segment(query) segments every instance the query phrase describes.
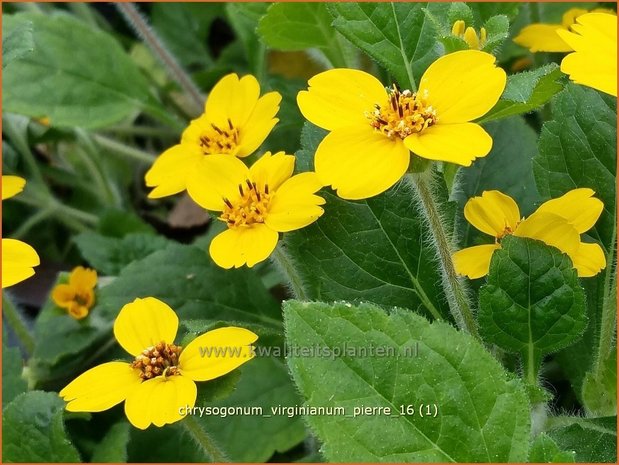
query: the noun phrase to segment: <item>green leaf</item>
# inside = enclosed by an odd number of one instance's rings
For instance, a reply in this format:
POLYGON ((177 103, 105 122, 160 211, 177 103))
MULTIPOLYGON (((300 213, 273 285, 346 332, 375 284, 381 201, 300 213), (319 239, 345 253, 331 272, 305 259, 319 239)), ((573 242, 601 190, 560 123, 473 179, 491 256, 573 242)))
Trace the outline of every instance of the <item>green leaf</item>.
POLYGON ((274 3, 268 9, 266 15, 261 18, 257 31, 263 41, 271 48, 284 51, 295 51, 310 48, 319 48, 335 67, 346 67, 346 60, 342 48, 344 44, 340 35, 331 25, 333 19, 325 3, 274 3))
POLYGON ((556 443, 560 449, 576 452, 576 462, 593 463, 609 462, 616 463, 617 459, 617 416, 607 417, 584 419, 578 419, 577 422, 569 426, 551 430, 547 433, 556 443))
POLYGON ((259 408, 263 414, 257 412, 228 416, 224 418, 216 415, 204 416, 199 419, 203 426, 226 451, 234 462, 265 462, 276 452, 285 452, 300 443, 305 437, 305 428, 300 417, 295 415, 273 414, 270 408, 280 406, 295 406, 301 402, 283 363, 273 358, 255 358, 241 368, 241 377, 233 394, 223 400, 203 404, 207 407, 232 408, 259 408))
POLYGON ((584 292, 579 283, 576 271, 568 257, 555 248, 533 239, 508 236, 501 242, 501 248, 493 253, 487 284, 481 287, 479 296, 480 306, 478 317, 480 331, 486 342, 494 344, 509 352, 517 352, 528 358, 532 353, 537 360, 546 354, 551 353, 569 345, 581 337, 587 323, 584 292))
POLYGON ((284 304, 284 317, 288 345, 296 348, 287 359, 296 384, 305 398, 307 407, 342 407, 339 415, 306 415, 307 421, 324 445, 322 451, 330 462, 481 462, 524 461, 528 455, 530 422, 527 396, 519 381, 511 378, 493 357, 472 337, 443 322, 430 322, 412 312, 396 309, 389 314, 373 305, 365 304, 355 307, 346 303, 328 304, 291 301, 284 304), (392 411, 354 417, 354 407, 389 407, 392 411), (400 407, 413 406, 414 413, 400 415, 400 407), (430 416, 419 414, 422 403, 421 414, 430 405, 430 416), (366 350, 374 347, 374 355, 366 350))
POLYGON ((617 355, 616 348, 613 348, 610 355, 602 365, 602 368, 598 376, 593 372, 588 372, 584 379, 582 389, 582 395, 583 403, 587 411, 590 416, 607 416, 615 414, 617 410, 617 355))
POLYGON ((575 452, 571 451, 562 451, 557 445, 547 434, 541 432, 535 439, 532 445, 531 452, 529 458, 529 463, 571 463, 575 462, 575 452))
POLYGON ((226 270, 217 267, 203 251, 195 247, 174 244, 126 267, 116 280, 100 290, 98 311, 113 320, 122 306, 138 297, 152 296, 163 300, 175 310, 181 319, 212 319, 233 320, 251 323, 260 323, 273 328, 281 328, 280 313, 279 306, 263 286, 259 278, 249 269, 226 270))
POLYGON ((5 20, 11 16, 6 15, 3 17, 2 58, 2 68, 3 70, 9 63, 26 55, 34 51, 34 44, 32 30, 32 23, 29 21, 17 21, 5 20))
POLYGON ((3 411, 3 419, 2 423, 3 437, 2 444, 3 462, 81 462, 77 451, 66 436, 63 420, 63 412, 65 404, 56 393, 34 391, 18 395, 3 411))
POLYGON ((616 99, 603 95, 592 89, 571 84, 553 100, 553 120, 544 124, 539 143, 539 155, 534 160, 534 172, 539 191, 545 199, 558 197, 575 188, 591 188, 604 203, 604 211, 594 228, 587 233, 602 244, 607 252, 613 247, 616 228, 616 204, 617 126, 616 99))
POLYGON ((477 160, 471 167, 462 168, 458 169, 456 188, 451 195, 459 203, 458 215, 460 227, 460 232, 457 237, 462 237, 461 244, 467 246, 488 243, 489 236, 480 232, 464 219, 463 212, 464 206, 470 198, 481 195, 484 190, 498 190, 512 197, 518 205, 522 216, 528 216, 539 203, 539 197, 532 172, 532 159, 537 153, 537 133, 520 117, 512 117, 500 121, 496 121, 486 124, 485 128, 493 140, 492 150, 487 156, 477 160), (506 166, 509 166, 509 176, 505 175, 506 166))
POLYGON ((342 2, 329 4, 328 8, 334 17, 333 27, 355 45, 365 52, 387 70, 402 88, 415 87, 423 72, 442 53, 436 38, 435 26, 426 17, 425 9, 430 15, 441 16, 446 15, 450 5, 446 3, 368 3, 342 2))
MULTIPOLYGON (((325 190, 320 193, 326 200, 325 213, 316 223, 284 236, 285 254, 289 256, 303 284, 307 300, 317 300, 330 301, 343 299, 353 301, 370 301, 386 307, 397 306, 410 308, 427 315, 435 317, 449 315, 446 303, 442 297, 441 279, 435 263, 435 254, 427 244, 431 237, 421 215, 412 204, 412 195, 407 186, 397 185, 384 194, 364 201, 346 201, 325 190)), ((302 150, 297 153, 298 169, 304 170, 311 165, 311 158, 324 132, 307 124, 302 135, 302 150)))
POLYGON ((508 78, 506 87, 499 101, 488 113, 478 120, 479 124, 511 116, 530 112, 546 104, 552 97, 563 89, 565 79, 557 64, 552 63, 531 71, 527 71, 511 75, 508 78))
POLYGON ((97 463, 122 463, 127 461, 127 447, 130 437, 130 427, 129 423, 123 421, 115 424, 111 427, 100 442, 96 446, 90 461, 97 463))
POLYGON ((2 405, 5 406, 20 394, 27 390, 27 382, 22 378, 23 364, 22 356, 19 348, 13 347, 8 347, 4 345, 4 341, 8 339, 3 335, 2 354, 2 405))
POLYGON ((497 15, 504 15, 511 19, 515 18, 521 5, 519 2, 469 2, 467 4, 472 10, 476 23, 483 23, 497 15))
POLYGON ((92 232, 84 232, 74 238, 80 252, 86 261, 101 274, 114 276, 119 274, 122 269, 134 261, 144 258, 152 253, 167 247, 171 242, 163 237, 151 234, 137 233, 129 234, 121 239, 105 236, 92 232))
POLYGON ((263 72, 265 55, 264 45, 259 40, 256 33, 259 21, 266 13, 269 3, 257 2, 230 2, 225 5, 226 16, 232 28, 239 39, 243 46, 250 70, 255 74, 259 75, 263 72))
POLYGON ((152 26, 159 34, 174 56, 185 66, 190 67, 196 65, 203 67, 209 66, 213 64, 207 45, 208 34, 212 23, 218 16, 223 16, 223 5, 218 3, 201 4, 193 3, 168 3, 164 2, 152 4, 152 26))
POLYGON ((22 13, 4 16, 4 21, 11 29, 27 21, 31 21, 34 51, 16 60, 3 72, 3 110, 33 117, 48 117, 54 126, 77 126, 87 128, 99 128, 115 123, 145 108, 158 109, 157 104, 149 92, 149 87, 144 77, 113 37, 103 31, 95 29, 66 14, 45 15, 22 13))
POLYGON ((140 430, 136 428, 131 428, 130 435, 130 440, 128 446, 128 462, 153 463, 205 463, 210 462, 210 457, 206 456, 201 447, 197 447, 191 436, 187 434, 184 428, 180 422, 171 425, 167 425, 161 428, 151 427, 144 430, 140 430))

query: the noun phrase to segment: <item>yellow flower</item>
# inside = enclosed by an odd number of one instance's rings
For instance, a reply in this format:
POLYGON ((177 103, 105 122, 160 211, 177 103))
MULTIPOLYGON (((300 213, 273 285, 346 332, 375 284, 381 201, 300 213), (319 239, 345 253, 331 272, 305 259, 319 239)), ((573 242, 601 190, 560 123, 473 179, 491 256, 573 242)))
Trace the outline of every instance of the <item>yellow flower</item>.
POLYGON ((480 30, 479 36, 473 27, 466 27, 464 20, 458 20, 454 22, 452 29, 452 35, 453 35, 462 39, 467 43, 470 49, 478 50, 483 48, 486 42, 487 36, 486 30, 483 26, 480 30))
POLYGON ((525 219, 521 219, 519 208, 512 198, 498 191, 484 191, 481 197, 472 197, 465 206, 464 213, 466 220, 481 231, 495 237, 495 243, 465 248, 453 254, 454 265, 458 274, 465 275, 472 279, 480 278, 488 274, 492 254, 499 248, 501 239, 510 234, 539 240, 562 251, 569 256, 580 277, 592 277, 606 267, 606 262, 604 254, 600 245, 582 242, 579 236, 594 226, 603 209, 603 203, 593 196, 595 191, 585 188, 571 190, 560 198, 550 200, 542 204, 532 215, 525 219))
POLYGON ((74 412, 101 412, 125 401, 124 410, 129 421, 137 428, 145 429, 152 424, 159 427, 182 420, 184 407, 191 408, 195 405, 197 393, 196 381, 207 381, 225 375, 251 359, 254 355, 251 344, 257 340, 257 335, 250 331, 239 327, 224 327, 207 332, 197 337, 184 348, 174 344, 179 322, 176 314, 168 305, 152 297, 137 299, 122 308, 114 324, 114 334, 117 341, 134 359, 131 363, 116 361, 102 364, 85 372, 60 391, 59 395, 67 402, 66 410, 74 412))
POLYGON ((335 69, 318 74, 309 80, 309 89, 298 94, 297 101, 302 113, 309 121, 331 132, 320 143, 315 156, 315 169, 323 184, 332 186, 340 197, 347 199, 362 199, 380 194, 395 184, 407 171, 410 161, 410 151, 423 158, 444 161, 469 166, 474 159, 489 154, 493 141, 480 125, 470 122, 488 112, 497 102, 505 87, 506 73, 495 65, 495 57, 482 51, 464 50, 441 57, 431 65, 423 75, 417 92, 398 90, 395 85, 387 91, 375 77, 361 71, 349 69, 335 69))
POLYGON ((569 75, 570 79, 576 83, 585 85, 617 97, 617 16, 603 13, 590 13, 578 17, 575 24, 571 28, 573 32, 565 30, 557 31, 558 35, 576 52, 567 55, 561 62, 561 71, 569 75))
POLYGON ((295 158, 280 151, 273 155, 268 151, 249 168, 237 158, 221 155, 205 157, 188 185, 188 191, 193 200, 207 210, 222 212, 219 219, 227 225, 227 229, 212 240, 209 251, 212 258, 220 266, 227 269, 246 265, 251 267, 267 258, 276 247, 280 232, 286 232, 302 228, 317 220, 324 212, 320 205, 325 203, 324 199, 314 194, 323 186, 314 172, 307 172, 292 176, 295 158))
POLYGON ((224 154, 240 157, 245 157, 253 153, 264 141, 278 121, 276 117, 282 96, 276 92, 270 92, 260 97, 260 85, 254 76, 248 75, 240 79, 236 74, 229 74, 221 79, 213 88, 206 101, 204 114, 191 122, 182 135, 181 142, 161 154, 145 176, 146 186, 155 188, 149 194, 149 198, 159 198, 175 194, 185 190, 188 182, 194 175, 199 161, 207 155, 224 154))
MULTIPOLYGON (((573 50, 572 46, 561 36, 561 32, 569 31, 570 27, 576 23, 578 17, 587 13, 587 10, 579 8, 572 8, 563 14, 562 23, 560 24, 537 23, 526 26, 520 32, 518 36, 513 39, 515 43, 528 49, 532 52, 569 52, 573 50)), ((597 8, 592 10, 592 12, 604 12, 611 13, 611 10, 597 8)))
MULTIPOLYGON (((2 289, 18 283, 34 275, 34 267, 40 265, 40 260, 36 251, 29 245, 19 240, 2 238, 2 289)), ((22 178, 15 176, 2 176, 2 201, 16 195, 22 191, 25 185, 26 181, 22 178)))
POLYGON ((94 306, 95 300, 94 289, 97 283, 97 274, 95 270, 84 268, 80 266, 74 269, 70 274, 68 284, 60 284, 54 287, 51 296, 56 305, 67 310, 70 316, 78 320, 85 318, 88 314, 90 309, 94 306))

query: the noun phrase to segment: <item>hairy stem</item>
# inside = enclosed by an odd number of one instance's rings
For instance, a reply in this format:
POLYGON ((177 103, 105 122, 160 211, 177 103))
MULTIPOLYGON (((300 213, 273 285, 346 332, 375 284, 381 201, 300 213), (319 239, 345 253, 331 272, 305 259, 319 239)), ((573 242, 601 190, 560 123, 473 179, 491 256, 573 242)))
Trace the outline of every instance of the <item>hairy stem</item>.
POLYGON ((94 140, 102 147, 110 151, 137 161, 150 164, 155 160, 156 156, 147 152, 131 147, 113 139, 100 135, 94 135, 94 140))
POLYGON ((290 258, 279 244, 271 255, 272 260, 284 275, 288 282, 295 299, 306 301, 308 298, 304 288, 302 280, 290 258))
POLYGON ((32 355, 34 348, 34 339, 24 321, 23 317, 3 291, 2 298, 2 312, 8 324, 18 338, 21 344, 25 350, 28 356, 32 355))
POLYGON ((428 223, 432 238, 432 243, 435 248, 441 269, 443 289, 446 295, 451 313, 458 327, 474 336, 479 338, 476 324, 463 283, 456 274, 451 256, 453 251, 451 242, 445 228, 444 223, 432 185, 432 169, 421 173, 412 173, 407 176, 411 182, 416 199, 428 223))
POLYGON ((597 378, 601 375, 605 363, 611 353, 613 340, 616 329, 617 308, 616 303, 617 290, 616 267, 614 253, 614 246, 616 235, 616 229, 611 243, 612 245, 607 257, 607 269, 604 284, 604 293, 602 305, 602 314, 600 324, 600 331, 594 368, 594 372, 597 378))
POLYGON ((127 22, 161 62, 168 71, 170 75, 192 99, 199 113, 203 106, 204 98, 199 89, 188 74, 182 67, 174 56, 167 48, 161 39, 156 33, 153 28, 149 26, 146 20, 133 3, 128 2, 126 3, 116 3, 115 5, 127 22))
POLYGON ((186 415, 180 423, 190 435, 197 445, 201 448, 204 453, 212 459, 212 462, 219 463, 230 461, 226 455, 200 425, 192 415, 186 415))

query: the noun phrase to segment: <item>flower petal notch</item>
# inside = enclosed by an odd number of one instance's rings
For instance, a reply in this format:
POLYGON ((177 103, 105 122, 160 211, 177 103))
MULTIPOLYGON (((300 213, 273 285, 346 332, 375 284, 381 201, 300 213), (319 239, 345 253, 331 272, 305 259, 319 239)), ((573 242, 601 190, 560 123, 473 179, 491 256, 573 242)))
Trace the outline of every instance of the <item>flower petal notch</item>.
POLYGON ((478 50, 465 50, 443 56, 430 65, 422 77, 417 91, 401 90, 394 85, 386 90, 375 77, 361 71, 335 68, 310 78, 308 90, 299 92, 297 100, 300 110, 309 121, 331 132, 326 136, 317 149, 315 157, 316 172, 323 183, 335 189, 340 197, 353 200, 373 197, 392 187, 407 172, 411 154, 430 160, 445 161, 468 167, 476 158, 487 156, 492 147, 492 140, 482 127, 472 121, 484 115, 496 104, 505 87, 507 74, 495 64, 495 56, 478 50), (467 139, 466 147, 460 142, 467 139))
MULTIPOLYGON (((2 252, 2 287, 3 289, 19 283, 29 278, 35 274, 34 268, 40 264, 40 259, 34 248, 24 242, 14 239, 2 238, 1 242, 2 252)), ((25 188, 26 180, 18 176, 2 175, 2 200, 8 199, 20 193, 25 188)))
POLYGON ((580 277, 593 277, 606 267, 606 260, 600 244, 582 242, 580 235, 593 227, 603 210, 603 203, 594 196, 593 190, 585 188, 571 190, 561 197, 544 202, 533 214, 526 218, 521 218, 518 206, 512 198, 498 191, 484 191, 481 196, 469 199, 464 208, 464 215, 468 222, 479 230, 494 237, 494 244, 473 246, 455 252, 452 256, 456 272, 473 280, 488 275, 492 253, 501 247, 500 242, 507 235, 511 235, 539 240, 562 251, 569 256, 580 277))
POLYGON ((142 299, 136 299, 122 308, 114 324, 114 334, 121 346, 134 357, 132 362, 108 362, 90 369, 78 377, 61 390, 59 394, 67 402, 66 409, 73 412, 101 412, 125 401, 125 413, 130 423, 137 428, 145 429, 152 425, 159 427, 184 419, 183 410, 187 412, 195 405, 197 394, 196 381, 206 381, 225 375, 253 358, 252 344, 259 337, 247 329, 235 327, 220 328, 207 332, 190 342, 185 349, 174 344, 178 327, 178 318, 173 310, 163 302, 152 297, 142 299))
POLYGON ((249 168, 237 158, 224 155, 215 155, 204 158, 188 185, 188 191, 193 200, 207 210, 221 212, 219 218, 228 228, 212 240, 208 251, 216 264, 223 268, 238 268, 246 265, 250 267, 267 259, 277 246, 280 232, 286 232, 302 228, 317 220, 324 212, 321 206, 325 203, 324 199, 316 194, 322 185, 315 173, 309 172, 293 176, 294 156, 279 152, 273 155, 268 151, 249 168))
POLYGON ((588 13, 577 18, 575 24, 571 26, 571 31, 563 30, 556 31, 559 35, 574 51, 566 56, 561 63, 561 71, 569 75, 570 79, 576 83, 591 87, 616 97, 617 93, 617 15, 602 13, 588 13))
POLYGON ((180 143, 163 152, 154 163, 145 176, 146 185, 154 189, 149 193, 149 198, 159 198, 176 194, 185 190, 203 157, 215 154, 242 157, 250 156, 264 141, 278 121, 276 117, 282 96, 277 92, 270 92, 260 97, 260 85, 254 76, 247 75, 240 78, 234 73, 222 78, 213 88, 205 104, 205 109, 203 114, 191 122, 182 135, 180 143))

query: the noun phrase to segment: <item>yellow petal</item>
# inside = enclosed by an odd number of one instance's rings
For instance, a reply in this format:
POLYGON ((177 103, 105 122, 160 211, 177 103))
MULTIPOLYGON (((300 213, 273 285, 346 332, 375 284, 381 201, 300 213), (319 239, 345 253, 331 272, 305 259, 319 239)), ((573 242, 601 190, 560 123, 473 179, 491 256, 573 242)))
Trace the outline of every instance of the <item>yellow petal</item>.
POLYGON ((252 181, 256 182, 260 189, 264 189, 265 184, 269 186, 269 192, 273 192, 278 189, 282 183, 291 177, 294 169, 295 159, 294 155, 286 155, 285 152, 279 152, 273 155, 267 151, 263 156, 258 159, 251 167, 249 171, 250 175, 252 181))
POLYGON ((369 121, 364 114, 369 111, 373 111, 375 104, 383 104, 388 98, 385 88, 375 77, 362 71, 350 69, 333 69, 318 74, 309 80, 309 89, 298 93, 297 102, 303 116, 314 124, 328 130, 333 130, 353 125, 360 125, 369 126, 369 121))
POLYGON ((240 127, 244 126, 255 107, 259 97, 260 91, 260 87, 258 82, 255 77, 251 75, 247 75, 240 79, 234 73, 225 76, 215 85, 208 96, 205 106, 205 114, 209 121, 214 123, 219 126, 226 126, 229 118, 235 126, 240 127))
POLYGON ((178 318, 176 314, 167 304, 153 297, 147 297, 142 299, 138 298, 123 307, 114 323, 114 335, 121 346, 129 353, 134 356, 162 341, 169 344, 174 342, 178 326, 178 318))
POLYGON ((240 366, 255 356, 251 344, 257 340, 258 336, 249 330, 238 327, 224 327, 207 332, 190 342, 180 355, 179 366, 183 375, 189 377, 195 381, 207 381, 225 375, 240 366))
POLYGON ((155 188, 149 194, 148 198, 159 198, 172 195, 180 192, 186 189, 187 178, 188 174, 194 172, 198 163, 203 157, 198 145, 191 144, 180 144, 172 147, 161 154, 155 161, 153 165, 147 172, 145 176, 146 186, 155 188))
POLYGON ((75 291, 73 287, 67 284, 59 284, 54 287, 51 294, 52 299, 57 306, 68 309, 73 303, 75 299, 75 291))
POLYGON ((16 195, 22 191, 26 183, 25 179, 17 176, 3 175, 2 178, 2 200, 10 198, 16 195))
POLYGON ((462 123, 481 117, 495 105, 503 92, 506 84, 506 72, 495 65, 496 58, 488 53, 476 50, 463 50, 443 56, 430 65, 422 77, 419 87, 419 92, 427 97, 428 103, 436 110, 439 124, 462 123))
POLYGON ((576 22, 576 18, 588 12, 587 10, 580 8, 571 8, 565 12, 562 16, 562 28, 567 29, 576 22))
POLYGON ((139 370, 133 369, 129 363, 121 362, 108 362, 90 369, 78 377, 60 391, 59 395, 68 403, 66 410, 76 412, 99 412, 111 408, 126 399, 140 384, 139 370))
POLYGON ((241 227, 232 229, 228 229, 215 237, 211 242, 209 249, 209 253, 217 265, 225 269, 238 268, 246 264, 249 268, 269 257, 275 248, 279 237, 278 233, 263 224, 255 224, 249 227, 241 227))
POLYGON ((617 97, 617 32, 616 28, 617 16, 603 13, 588 13, 577 18, 577 23, 571 27, 574 32, 564 31, 557 31, 562 39, 570 45, 575 51, 564 58, 561 64, 561 70, 570 76, 573 81, 602 91, 617 97))
POLYGON ((606 268, 606 259, 603 251, 598 244, 587 243, 581 242, 579 246, 578 251, 572 258, 573 265, 577 270, 579 277, 591 277, 597 275, 601 270, 606 268))
POLYGON ((249 177, 249 171, 245 164, 236 157, 228 155, 210 155, 202 158, 188 178, 187 187, 188 192, 193 200, 207 210, 222 211, 225 204, 223 199, 233 200, 240 197, 238 185, 244 183, 249 177))
POLYGON ((69 305, 68 310, 69 315, 77 320, 81 320, 87 316, 89 312, 89 307, 85 306, 74 302, 69 305))
POLYGON ((486 156, 492 148, 492 138, 480 125, 472 123, 448 124, 444 125, 440 123, 409 136, 404 141, 405 145, 414 153, 423 158, 434 160, 445 161, 469 167, 474 159, 486 156))
POLYGON ((573 261, 578 252, 580 241, 580 236, 574 227, 563 218, 552 213, 536 212, 521 222, 513 233, 515 236, 524 237, 540 240, 548 245, 553 246, 570 256, 573 261))
POLYGON ((562 26, 558 24, 532 24, 523 28, 517 36, 513 39, 515 43, 530 50, 532 52, 568 52, 573 49, 561 38, 557 32, 562 26))
POLYGON ((565 219, 576 228, 579 233, 584 233, 594 226, 603 211, 604 205, 602 201, 594 197, 595 192, 591 189, 585 188, 578 188, 570 191, 558 198, 544 202, 536 211, 541 212, 552 213, 565 219))
POLYGON ((270 202, 268 214, 265 220, 266 225, 275 231, 286 232, 302 228, 317 220, 325 211, 318 205, 323 205, 326 201, 321 197, 313 194, 323 187, 316 173, 306 172, 294 176, 283 183, 273 196, 270 202))
POLYGON ((91 289, 95 287, 97 283, 97 273, 94 269, 89 269, 79 266, 78 265, 71 273, 69 280, 70 285, 76 288, 81 289, 91 289))
POLYGON ((488 275, 491 258, 494 251, 500 248, 500 244, 494 244, 482 245, 466 248, 454 253, 452 257, 457 274, 466 276, 473 280, 488 275))
POLYGON ((239 139, 239 146, 236 155, 240 157, 244 157, 253 153, 265 140, 275 125, 279 121, 275 116, 279 110, 279 104, 281 101, 281 95, 277 92, 270 92, 259 98, 247 122, 240 128, 239 139))
POLYGON ((474 197, 468 200, 464 209, 464 215, 468 222, 480 231, 500 239, 505 234, 516 229, 517 224, 520 220, 520 214, 518 206, 514 200, 509 196, 495 190, 490 191, 484 191, 480 197, 474 197))
POLYGON ((315 170, 323 184, 332 186, 340 197, 354 200, 372 197, 385 191, 394 185, 406 173, 410 160, 409 152, 400 139, 391 140, 381 133, 373 130, 369 125, 363 125, 337 129, 326 136, 320 144, 315 154, 315 170))
POLYGON ((142 430, 153 424, 159 427, 179 421, 185 416, 180 412, 194 407, 197 396, 197 388, 195 382, 185 376, 176 375, 167 377, 160 376, 144 382, 128 396, 125 405, 125 414, 132 425, 142 430))
POLYGON ((36 251, 29 245, 21 241, 13 239, 2 239, 2 289, 18 283, 34 275, 34 267, 40 265, 40 260, 36 251))

